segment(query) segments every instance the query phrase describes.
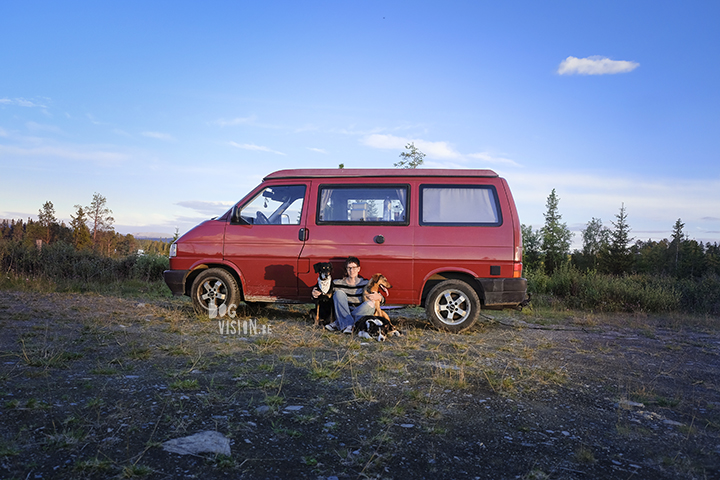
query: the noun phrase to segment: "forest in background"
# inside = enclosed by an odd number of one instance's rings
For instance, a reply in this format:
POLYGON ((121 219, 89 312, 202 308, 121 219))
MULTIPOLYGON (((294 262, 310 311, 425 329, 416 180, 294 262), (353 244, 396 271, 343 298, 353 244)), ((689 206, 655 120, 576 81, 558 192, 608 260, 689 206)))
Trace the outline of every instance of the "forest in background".
MULTIPOLYGON (((559 198, 554 189, 548 197, 544 226, 538 230, 522 225, 524 275, 527 279, 532 308, 577 309, 598 312, 679 312, 720 316, 720 244, 698 242, 683 233, 684 223, 679 219, 675 222, 671 239, 638 241, 632 237, 626 209, 623 204, 610 229, 599 219, 593 217, 582 231, 582 248, 570 251, 572 235, 559 212, 559 198)), ((89 207, 77 206, 70 225, 57 221, 52 203, 47 201, 39 211, 38 220, 4 220, 0 222, 0 266, 4 275, 1 284, 17 286, 19 278, 44 280, 44 288, 61 291, 99 291, 106 284, 128 280, 155 283, 154 290, 160 294, 170 294, 162 281, 162 272, 169 267, 168 252, 173 239, 163 240, 136 239, 131 235, 121 235, 114 231, 112 214, 104 197, 96 193, 89 207)))
MULTIPOLYGON (((69 225, 57 220, 52 202, 47 201, 39 211, 38 220, 0 220, 0 267, 5 275, 0 283, 12 287, 23 286, 29 282, 44 289, 64 291, 105 291, 107 286, 131 280, 158 284, 162 282, 162 272, 169 267, 168 253, 170 245, 174 240, 138 239, 129 234, 121 235, 114 230, 112 212, 108 207, 106 198, 96 192, 89 206, 75 205, 75 212, 69 225)), ((137 290, 145 291, 149 290, 141 286, 137 290)), ((154 290, 161 290, 156 285, 154 290)))

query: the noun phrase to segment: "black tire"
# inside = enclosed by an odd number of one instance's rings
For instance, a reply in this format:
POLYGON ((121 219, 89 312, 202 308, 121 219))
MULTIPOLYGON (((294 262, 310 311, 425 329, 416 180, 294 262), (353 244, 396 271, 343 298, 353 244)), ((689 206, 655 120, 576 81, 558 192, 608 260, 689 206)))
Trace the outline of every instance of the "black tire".
POLYGON ((458 333, 471 327, 479 317, 481 303, 476 291, 464 281, 452 279, 441 282, 431 290, 426 300, 426 314, 436 328, 458 333))
POLYGON ((191 294, 194 310, 198 315, 211 316, 213 313, 218 316, 222 315, 233 305, 237 308, 240 298, 240 294, 238 285, 234 277, 225 270, 218 268, 211 268, 204 271, 197 276, 192 285, 191 294))

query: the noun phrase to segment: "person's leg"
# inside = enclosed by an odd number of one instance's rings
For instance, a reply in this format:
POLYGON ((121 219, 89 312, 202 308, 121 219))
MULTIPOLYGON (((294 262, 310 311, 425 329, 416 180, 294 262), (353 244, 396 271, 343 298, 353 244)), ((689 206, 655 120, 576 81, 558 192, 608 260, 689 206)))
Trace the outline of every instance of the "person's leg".
POLYGON ((336 328, 341 331, 354 324, 354 320, 353 315, 350 310, 346 293, 341 290, 336 290, 333 294, 333 299, 335 310, 336 323, 336 328))
POLYGON ((352 315, 355 321, 359 319, 364 316, 374 315, 375 311, 375 303, 372 301, 366 301, 357 307, 352 311, 352 315))

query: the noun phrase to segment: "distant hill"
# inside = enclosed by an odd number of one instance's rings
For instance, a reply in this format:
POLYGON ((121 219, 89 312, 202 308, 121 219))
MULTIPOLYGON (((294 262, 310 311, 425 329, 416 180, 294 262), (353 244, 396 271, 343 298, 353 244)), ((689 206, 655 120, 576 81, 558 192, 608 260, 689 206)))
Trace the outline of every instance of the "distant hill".
POLYGON ((146 240, 160 241, 171 242, 173 238, 173 235, 169 235, 165 233, 147 232, 143 232, 139 233, 132 233, 133 237, 137 239, 146 240))

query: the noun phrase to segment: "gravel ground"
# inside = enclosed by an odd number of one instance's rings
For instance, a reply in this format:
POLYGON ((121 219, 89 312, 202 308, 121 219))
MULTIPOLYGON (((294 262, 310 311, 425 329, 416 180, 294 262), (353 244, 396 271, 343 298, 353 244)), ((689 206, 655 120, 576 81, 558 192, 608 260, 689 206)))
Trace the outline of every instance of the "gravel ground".
POLYGON ((313 328, 307 317, 307 306, 277 306, 250 316, 241 310, 233 325, 194 316, 188 300, 146 300, 74 294, 42 294, 0 290, 0 478, 152 478, 345 479, 349 478, 478 479, 720 479, 720 319, 639 315, 601 315, 567 312, 488 312, 481 323, 461 335, 438 332, 425 323, 420 309, 392 310, 391 316, 405 334, 382 343, 313 328), (219 432, 219 450, 180 454, 169 451, 166 443, 203 432, 219 432))

